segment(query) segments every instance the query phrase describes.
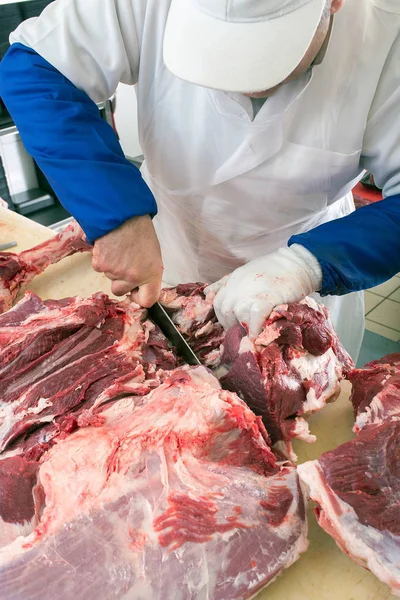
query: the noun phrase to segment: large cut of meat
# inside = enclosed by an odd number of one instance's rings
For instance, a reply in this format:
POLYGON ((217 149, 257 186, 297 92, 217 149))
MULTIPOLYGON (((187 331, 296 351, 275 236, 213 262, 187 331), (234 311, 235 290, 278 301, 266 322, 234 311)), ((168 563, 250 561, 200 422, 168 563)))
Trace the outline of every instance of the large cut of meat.
POLYGON ((196 283, 163 290, 161 300, 180 330, 204 364, 213 368, 224 388, 237 393, 264 422, 273 443, 277 444, 280 450, 294 458, 291 442, 295 437, 311 443, 316 439, 310 434, 304 416, 320 410, 328 402, 336 399, 340 391, 340 380, 354 367, 353 362, 340 343, 325 308, 308 298, 297 304, 279 306, 272 313, 259 337, 251 342, 242 326, 238 325, 225 332, 217 321, 213 308, 214 294, 204 294, 204 284, 196 283))
POLYGON ((371 571, 391 588, 394 594, 400 596, 400 379, 400 353, 369 364, 363 369, 353 371, 350 375, 353 385, 352 401, 357 417, 355 429, 358 437, 333 451, 324 454, 319 460, 306 463, 298 467, 299 475, 309 487, 311 496, 319 505, 316 512, 319 524, 335 539, 340 548, 354 560, 371 571))
POLYGON ((369 363, 362 369, 355 369, 349 374, 349 378, 352 384, 352 392, 351 399, 355 413, 356 421, 354 431, 358 432, 366 426, 372 424, 379 424, 387 420, 392 417, 400 416, 400 353, 389 355, 379 360, 369 363))
POLYGON ((6 252, 0 252, 0 314, 8 310, 12 305, 22 286, 33 280, 37 275, 41 273, 49 266, 72 254, 91 250, 91 247, 83 240, 83 233, 77 222, 73 221, 62 232, 49 240, 35 247, 17 254, 6 252))
POLYGON ((0 599, 5 600, 104 600, 113 598, 121 600, 160 600, 165 598, 177 600, 229 600, 250 598, 293 562, 307 546, 304 499, 295 468, 289 464, 278 464, 269 447, 267 435, 261 422, 236 395, 221 389, 217 381, 204 367, 186 368, 171 371, 163 383, 145 396, 123 398, 95 415, 86 414, 76 431, 60 441, 43 455, 38 465, 21 458, 9 458, 7 467, 0 471, 0 478, 6 478, 5 497, 8 490, 19 503, 18 520, 36 521, 36 527, 29 536, 19 538, 0 550, 0 599))
POLYGON ((36 475, 37 461, 55 442, 73 432, 90 408, 94 414, 103 404, 127 395, 144 395, 160 383, 164 369, 176 368, 177 361, 167 342, 155 325, 146 319, 146 312, 128 301, 116 303, 100 292, 87 299, 73 298, 43 301, 34 294, 28 293, 16 306, 0 316, 0 451, 8 450, 0 459, 0 546, 7 544, 19 535, 26 535, 33 527, 32 499, 26 505, 21 500, 23 491, 36 475))
MULTIPOLYGON (((176 359, 167 346, 166 340, 152 323, 146 319, 146 312, 128 301, 117 303, 100 293, 84 300, 75 297, 56 301, 42 301, 35 295, 28 293, 14 308, 0 316, 0 452, 34 428, 50 423, 52 430, 65 415, 101 402, 97 397, 120 396, 122 387, 132 393, 131 380, 150 380, 156 378, 156 368, 170 369, 177 365, 176 359)), ((45 436, 49 438, 49 426, 45 436)))

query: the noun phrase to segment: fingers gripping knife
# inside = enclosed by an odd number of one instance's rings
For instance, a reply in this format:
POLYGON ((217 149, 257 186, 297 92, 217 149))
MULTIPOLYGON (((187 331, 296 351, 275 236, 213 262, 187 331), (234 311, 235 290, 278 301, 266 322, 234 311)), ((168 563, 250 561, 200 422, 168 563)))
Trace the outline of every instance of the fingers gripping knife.
POLYGON ((200 361, 181 334, 164 308, 158 302, 148 309, 148 314, 157 326, 158 325, 162 332, 175 348, 179 356, 184 359, 187 364, 195 366, 201 364, 200 361))

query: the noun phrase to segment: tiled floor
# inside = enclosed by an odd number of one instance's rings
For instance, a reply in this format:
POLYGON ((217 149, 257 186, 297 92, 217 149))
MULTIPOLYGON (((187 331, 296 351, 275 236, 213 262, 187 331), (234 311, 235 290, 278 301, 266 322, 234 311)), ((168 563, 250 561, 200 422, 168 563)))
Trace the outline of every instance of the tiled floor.
POLYGON ((400 352, 400 274, 387 282, 364 293, 365 295, 366 330, 358 363, 359 367, 370 361, 380 358, 389 353, 400 352))
POLYGON ((400 275, 398 275, 386 283, 370 290, 365 293, 366 313, 366 329, 396 342, 400 342, 400 275))

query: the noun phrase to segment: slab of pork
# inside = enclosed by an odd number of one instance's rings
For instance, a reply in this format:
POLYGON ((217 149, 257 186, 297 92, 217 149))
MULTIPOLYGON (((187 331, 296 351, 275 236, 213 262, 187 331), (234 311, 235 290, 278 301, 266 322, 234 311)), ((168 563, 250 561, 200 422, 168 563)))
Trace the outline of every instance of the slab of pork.
POLYGON ((21 537, 0 550, 0 597, 4 600, 71 600, 104 600, 109 599, 162 600, 167 597, 176 600, 230 600, 250 598, 296 560, 307 547, 304 498, 295 469, 289 464, 278 464, 267 442, 268 438, 261 422, 236 395, 221 389, 216 379, 202 367, 174 370, 166 381, 146 396, 120 400, 81 425, 86 425, 59 442, 43 456, 37 469, 28 464, 24 467, 30 482, 36 481, 34 493, 25 485, 26 504, 34 507, 38 526, 28 537, 21 537))

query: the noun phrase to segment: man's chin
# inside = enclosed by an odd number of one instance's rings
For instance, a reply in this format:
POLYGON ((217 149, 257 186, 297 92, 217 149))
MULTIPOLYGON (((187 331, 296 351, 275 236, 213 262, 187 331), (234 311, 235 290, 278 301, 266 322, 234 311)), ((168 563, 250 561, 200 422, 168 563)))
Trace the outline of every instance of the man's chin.
POLYGON ((272 95, 279 89, 280 85, 265 91, 259 92, 245 93, 244 95, 250 98, 254 99, 258 99, 267 98, 272 95))

